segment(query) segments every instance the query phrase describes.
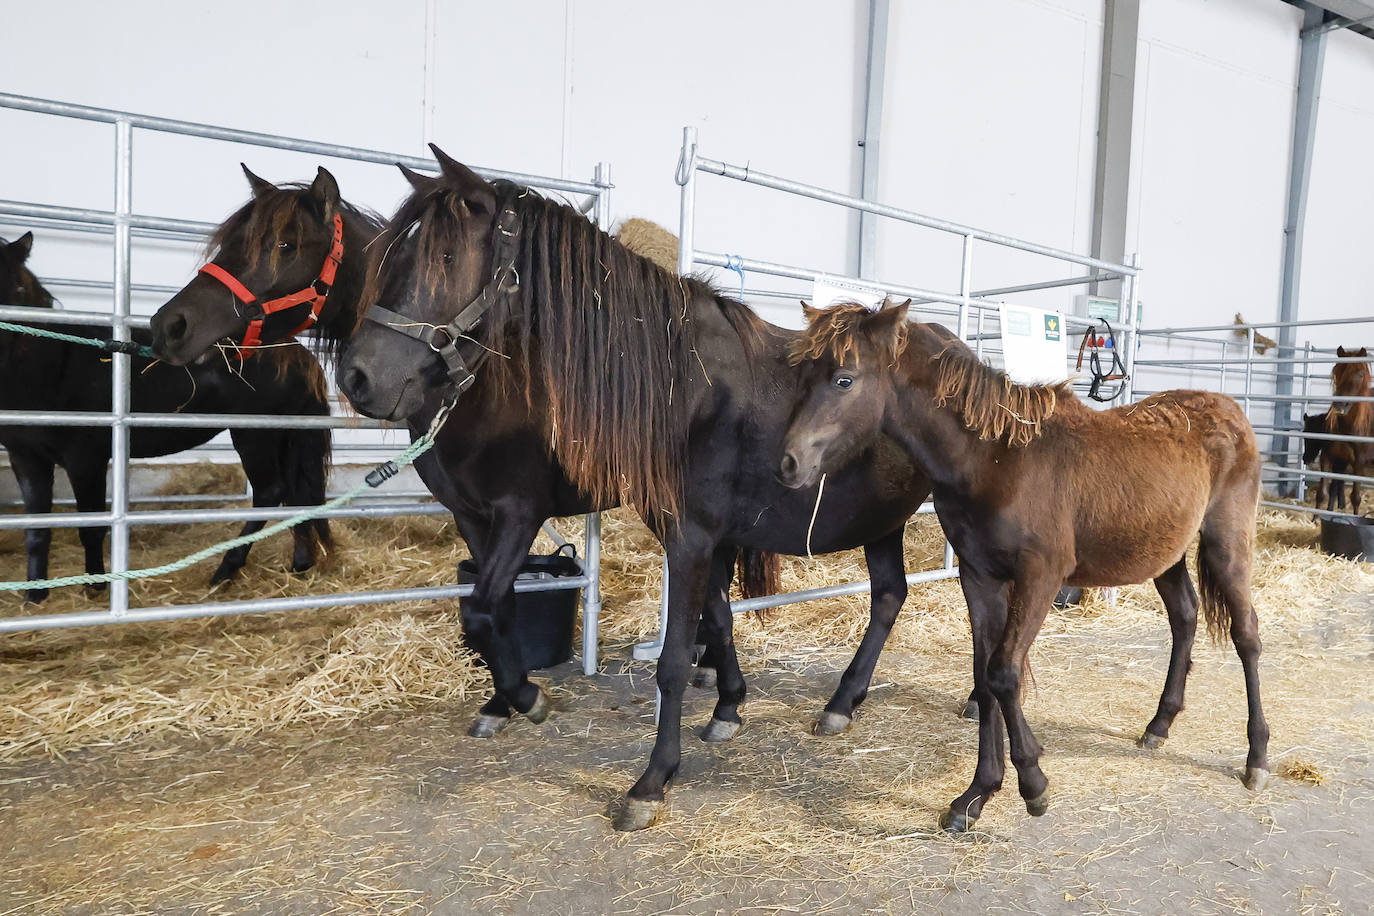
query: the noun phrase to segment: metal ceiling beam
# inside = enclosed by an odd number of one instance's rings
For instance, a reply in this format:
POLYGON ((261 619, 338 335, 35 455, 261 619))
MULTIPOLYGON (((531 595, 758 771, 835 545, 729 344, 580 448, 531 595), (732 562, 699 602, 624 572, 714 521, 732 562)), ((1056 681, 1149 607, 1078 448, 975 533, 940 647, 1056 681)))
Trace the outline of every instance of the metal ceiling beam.
MULTIPOLYGON (((859 145, 862 149, 861 182, 860 196, 865 200, 876 201, 878 194, 878 174, 889 13, 889 0, 871 0, 868 33, 864 129, 859 145)), ((860 227, 857 257, 857 272, 859 277, 869 279, 876 277, 876 241, 878 216, 863 211, 860 215, 860 227)))
MULTIPOLYGON (((1318 108, 1328 30, 1321 28, 1325 17, 1324 9, 1314 5, 1306 8, 1300 40, 1300 58, 1293 126, 1287 208, 1284 230, 1284 244, 1279 322, 1297 321, 1299 309, 1299 291, 1305 221, 1316 132, 1318 108)), ((1282 362, 1283 357, 1296 357, 1296 330, 1291 324, 1279 327, 1279 340, 1276 391, 1279 395, 1292 394, 1294 364, 1282 362)), ((1281 401, 1275 409, 1275 427, 1283 428, 1292 424, 1291 403, 1281 401)), ((1279 464, 1286 464, 1288 436, 1275 436, 1274 447, 1279 453, 1279 464)))
MULTIPOLYGON (((1098 119, 1091 244, 1093 256, 1105 261, 1124 263, 1125 257, 1137 48, 1140 0, 1106 0, 1099 92, 1098 119)), ((1093 284, 1093 294, 1112 294, 1120 280, 1093 284)))

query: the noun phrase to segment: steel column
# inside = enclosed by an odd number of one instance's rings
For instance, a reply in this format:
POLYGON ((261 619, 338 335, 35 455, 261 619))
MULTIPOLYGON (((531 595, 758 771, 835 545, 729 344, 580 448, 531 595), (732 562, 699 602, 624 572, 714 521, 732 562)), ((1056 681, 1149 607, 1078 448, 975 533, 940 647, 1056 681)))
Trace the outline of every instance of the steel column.
MULTIPOLYGON (((1139 0, 1106 0, 1100 77, 1091 251, 1095 257, 1109 261, 1122 262, 1125 255, 1137 48, 1139 25, 1139 0)), ((1112 280, 1093 283, 1092 294, 1107 292, 1103 287, 1112 280)))
MULTIPOLYGON (((865 101, 863 135, 859 143, 862 150, 861 165, 861 197, 868 200, 877 200, 880 159, 880 148, 889 11, 889 0, 870 0, 869 7, 865 101)), ((876 271, 876 256, 877 216, 871 213, 861 211, 857 258, 857 275, 864 279, 873 279, 876 271)))

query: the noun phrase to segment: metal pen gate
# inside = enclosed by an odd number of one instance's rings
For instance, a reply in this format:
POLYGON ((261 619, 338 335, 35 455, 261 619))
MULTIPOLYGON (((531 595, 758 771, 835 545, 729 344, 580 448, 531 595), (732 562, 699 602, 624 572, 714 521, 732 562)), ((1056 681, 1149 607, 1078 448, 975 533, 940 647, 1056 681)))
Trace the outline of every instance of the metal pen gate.
MULTIPOLYGON (((132 240, 135 236, 200 244, 215 224, 132 212, 133 142, 135 130, 199 138, 389 166, 398 162, 418 171, 436 172, 436 163, 425 158, 0 93, 0 108, 112 125, 114 132, 114 204, 111 210, 75 208, 20 201, 0 201, 0 222, 17 226, 109 234, 113 239, 113 281, 58 280, 54 286, 111 290, 111 310, 107 313, 21 307, 0 303, 0 320, 110 327, 116 340, 129 340, 131 329, 147 327, 148 319, 131 314, 132 291, 172 294, 174 287, 136 286, 131 282, 132 240)), ((134 427, 204 427, 389 428, 392 424, 344 417, 160 414, 132 413, 129 398, 130 356, 116 352, 112 358, 112 402, 110 412, 0 411, 0 422, 12 425, 109 425, 113 436, 109 511, 44 515, 8 514, 0 516, 0 529, 110 526, 110 571, 129 570, 129 530, 132 525, 287 519, 300 508, 132 510, 129 489, 129 430, 134 427)), ((106 610, 0 618, 0 632, 164 620, 416 600, 453 599, 470 595, 473 585, 409 588, 154 607, 129 607, 128 580, 112 581, 106 610)), ((584 588, 582 668, 589 675, 596 669, 598 615, 600 611, 600 515, 593 512, 585 517, 585 541, 580 575, 553 580, 518 581, 516 592, 584 588)), ((603 226, 610 225, 610 167, 602 161, 589 182, 489 169, 475 169, 487 179, 499 178, 580 198, 579 208, 603 226)), ((324 517, 374 518, 447 512, 440 504, 414 501, 423 494, 411 492, 407 501, 373 500, 324 513, 324 517)))
MULTIPOLYGON (((680 188, 679 273, 686 274, 701 266, 715 267, 792 281, 811 281, 830 272, 695 248, 696 192, 697 173, 713 175, 791 195, 833 204, 848 210, 944 232, 962 238, 959 290, 939 291, 868 277, 857 282, 885 290, 890 296, 911 297, 924 317, 945 321, 963 339, 973 344, 981 356, 994 350, 984 342, 995 340, 1000 333, 984 328, 989 315, 995 324, 1001 304, 995 297, 1024 292, 1120 281, 1117 299, 1117 332, 1127 345, 1126 372, 1132 375, 1136 341, 1139 267, 1134 264, 1118 264, 911 211, 708 158, 699 154, 696 128, 686 126, 675 178, 680 188), (973 286, 975 245, 980 244, 1018 250, 1090 270, 1089 274, 980 290, 973 286)), ((738 613, 870 591, 870 581, 864 580, 732 602, 733 613, 738 613)), ((943 563, 939 568, 908 573, 908 585, 956 577, 959 573, 951 546, 946 542, 943 563)), ((636 645, 636 658, 656 658, 666 626, 667 602, 667 570, 665 557, 660 641, 636 645)), ((797 299, 797 290, 742 289, 742 299, 797 299)), ((1094 324, 1092 319, 1065 314, 1066 330, 1084 329, 1094 324)), ((1131 392, 1129 380, 1118 394, 1117 401, 1129 400, 1131 392)), ((933 513, 933 506, 927 502, 918 513, 933 513)))

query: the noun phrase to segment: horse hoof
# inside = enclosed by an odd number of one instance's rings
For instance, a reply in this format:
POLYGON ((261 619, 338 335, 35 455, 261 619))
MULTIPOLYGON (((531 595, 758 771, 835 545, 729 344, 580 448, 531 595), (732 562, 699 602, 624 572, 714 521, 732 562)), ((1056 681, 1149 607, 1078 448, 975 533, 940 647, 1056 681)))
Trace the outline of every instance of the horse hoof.
POLYGON ((967 701, 960 714, 961 717, 967 719, 978 720, 980 715, 979 706, 976 700, 971 699, 967 701))
POLYGON ((974 828, 977 818, 950 809, 942 813, 939 819, 939 825, 941 829, 949 833, 956 834, 968 832, 974 828))
POLYGON ((49 597, 49 590, 44 589, 40 590, 30 590, 26 592, 25 603, 33 605, 40 605, 49 597))
POLYGON ((711 667, 699 667, 694 671, 691 681, 691 685, 696 688, 703 689, 712 689, 716 687, 718 679, 716 669, 711 667))
POLYGON ((724 720, 714 718, 701 730, 700 736, 703 741, 710 743, 718 743, 728 741, 735 737, 742 728, 742 722, 724 720))
POLYGON ((813 735, 822 736, 834 736, 844 732, 852 725, 852 717, 830 711, 824 711, 818 717, 811 730, 813 735))
POLYGON ((1137 745, 1142 749, 1155 750, 1163 746, 1167 738, 1149 732, 1145 732, 1137 741, 1137 745))
POLYGON ((95 583, 84 586, 83 591, 86 597, 91 598, 97 598, 103 595, 108 589, 108 583, 95 583))
POLYGON ((1026 807, 1028 814, 1034 817, 1039 817, 1044 815, 1047 811, 1049 803, 1049 791, 1047 787, 1042 793, 1034 798, 1025 800, 1026 807))
POLYGON ((317 563, 313 560, 309 560, 302 562, 292 562, 290 569, 291 572, 297 574, 303 573, 313 568, 317 563))
POLYGON ((613 820, 613 828, 619 832, 631 832, 648 828, 658 821, 663 803, 655 801, 626 798, 613 820))
POLYGON ((548 718, 552 708, 551 698, 543 687, 539 687, 536 699, 532 707, 524 715, 530 721, 536 724, 542 723, 548 718))
POLYGON ((1243 779, 1243 783, 1247 789, 1254 791, 1259 791, 1263 789, 1267 783, 1270 775, 1268 770, 1256 767, 1248 767, 1243 779))
POLYGON ((505 728, 510 723, 510 717, 499 716, 484 714, 479 714, 472 723, 467 732, 469 736, 476 738, 492 738, 505 728))
POLYGON ((209 583, 212 587, 233 578, 237 572, 237 568, 227 568, 221 565, 212 576, 209 583))

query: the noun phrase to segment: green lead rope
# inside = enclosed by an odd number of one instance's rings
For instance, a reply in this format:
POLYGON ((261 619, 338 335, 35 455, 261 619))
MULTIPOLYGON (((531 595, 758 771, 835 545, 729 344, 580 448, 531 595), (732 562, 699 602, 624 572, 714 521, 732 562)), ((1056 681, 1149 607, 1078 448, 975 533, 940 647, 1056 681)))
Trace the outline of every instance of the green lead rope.
POLYGON ((10 331, 50 339, 94 347, 108 353, 123 353, 156 359, 156 355, 150 347, 131 341, 102 340, 78 336, 40 328, 0 321, 0 330, 10 331))

